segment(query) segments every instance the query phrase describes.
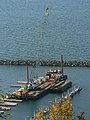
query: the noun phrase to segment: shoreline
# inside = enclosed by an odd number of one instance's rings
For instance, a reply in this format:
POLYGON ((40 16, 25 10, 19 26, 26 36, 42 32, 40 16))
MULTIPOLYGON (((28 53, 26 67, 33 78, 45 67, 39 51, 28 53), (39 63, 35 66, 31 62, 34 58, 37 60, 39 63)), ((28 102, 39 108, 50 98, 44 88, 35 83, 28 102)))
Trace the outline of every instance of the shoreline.
MULTIPOLYGON (((35 65, 44 66, 61 66, 62 64, 62 62, 61 61, 53 60, 44 60, 40 61, 30 60, 0 60, 0 65, 24 65, 37 66, 35 65)), ((63 66, 66 67, 90 67, 90 61, 83 61, 73 60, 71 61, 63 61, 63 66)))

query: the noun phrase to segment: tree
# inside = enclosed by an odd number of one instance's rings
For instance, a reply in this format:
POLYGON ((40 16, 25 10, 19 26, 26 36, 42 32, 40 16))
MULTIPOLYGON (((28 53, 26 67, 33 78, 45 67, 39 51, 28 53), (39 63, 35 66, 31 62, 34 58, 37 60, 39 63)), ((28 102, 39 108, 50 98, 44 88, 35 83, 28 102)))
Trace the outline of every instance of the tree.
POLYGON ((46 113, 48 114, 45 114, 45 111, 43 109, 39 109, 36 113, 35 118, 34 116, 33 120, 85 120, 85 114, 83 111, 79 116, 75 117, 75 113, 73 109, 72 101, 70 96, 67 96, 67 98, 63 97, 58 101, 53 102, 53 104, 48 106, 46 113))

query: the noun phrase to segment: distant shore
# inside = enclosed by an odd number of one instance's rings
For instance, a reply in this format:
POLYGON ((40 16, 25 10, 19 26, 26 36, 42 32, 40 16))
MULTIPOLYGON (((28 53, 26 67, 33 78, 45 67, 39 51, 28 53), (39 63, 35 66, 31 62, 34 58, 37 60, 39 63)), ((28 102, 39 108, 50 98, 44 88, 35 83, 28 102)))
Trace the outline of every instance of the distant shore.
MULTIPOLYGON (((40 61, 28 60, 0 60, 0 65, 26 65, 27 64, 33 66, 37 65, 44 66, 61 66, 61 61, 53 60, 47 60, 43 61, 45 60, 40 61)), ((63 61, 63 66, 67 67, 65 66, 70 67, 77 67, 75 66, 82 67, 90 67, 90 61, 80 61, 76 60, 74 61, 63 61)))

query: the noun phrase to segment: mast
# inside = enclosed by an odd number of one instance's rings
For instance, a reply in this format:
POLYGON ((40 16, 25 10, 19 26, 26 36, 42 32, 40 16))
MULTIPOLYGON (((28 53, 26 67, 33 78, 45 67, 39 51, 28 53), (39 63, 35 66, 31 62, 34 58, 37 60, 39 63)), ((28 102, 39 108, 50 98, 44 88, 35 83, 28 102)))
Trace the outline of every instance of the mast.
POLYGON ((62 75, 63 77, 63 55, 61 55, 61 65, 62 75))
POLYGON ((26 65, 26 79, 27 83, 29 83, 29 79, 28 70, 28 65, 26 65))

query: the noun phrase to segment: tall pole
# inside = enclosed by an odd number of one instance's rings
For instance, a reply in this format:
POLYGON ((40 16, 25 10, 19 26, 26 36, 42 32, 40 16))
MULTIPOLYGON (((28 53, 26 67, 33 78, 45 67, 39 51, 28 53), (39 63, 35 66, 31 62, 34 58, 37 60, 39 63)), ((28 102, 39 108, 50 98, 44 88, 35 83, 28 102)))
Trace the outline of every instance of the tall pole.
POLYGON ((62 69, 61 67, 62 71, 62 77, 63 75, 63 55, 61 55, 61 65, 62 69))
POLYGON ((29 83, 29 79, 28 70, 28 65, 26 65, 26 77, 27 83, 29 83))

